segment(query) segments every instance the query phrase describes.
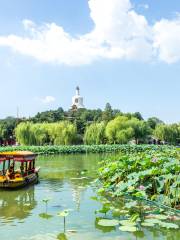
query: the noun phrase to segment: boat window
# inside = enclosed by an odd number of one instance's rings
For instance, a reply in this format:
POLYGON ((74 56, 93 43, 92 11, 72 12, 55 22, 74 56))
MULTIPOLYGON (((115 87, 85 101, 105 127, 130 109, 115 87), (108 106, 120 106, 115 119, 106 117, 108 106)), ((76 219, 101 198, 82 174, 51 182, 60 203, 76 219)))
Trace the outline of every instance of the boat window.
POLYGON ((0 175, 3 175, 3 161, 0 161, 0 175))
POLYGON ((10 160, 5 160, 7 161, 3 161, 2 167, 2 171, 4 171, 4 174, 7 170, 8 169, 9 169, 10 164, 10 160))
POLYGON ((15 163, 15 167, 14 171, 20 171, 21 169, 21 162, 17 162, 15 163))

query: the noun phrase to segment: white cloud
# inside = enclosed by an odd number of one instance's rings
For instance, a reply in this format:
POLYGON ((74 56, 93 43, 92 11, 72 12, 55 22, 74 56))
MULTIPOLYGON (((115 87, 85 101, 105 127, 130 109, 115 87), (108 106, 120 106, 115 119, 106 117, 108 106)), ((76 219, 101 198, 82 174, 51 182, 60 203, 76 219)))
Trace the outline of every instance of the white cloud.
POLYGON ((47 96, 45 97, 40 99, 41 102, 45 104, 53 103, 55 100, 56 99, 52 96, 47 96))
POLYGON ((164 61, 168 63, 174 63, 180 60, 180 17, 178 17, 175 19, 170 21, 170 20, 163 19, 155 24, 154 29, 154 47, 159 50, 158 54, 159 58, 164 61))
POLYGON ((63 27, 53 23, 38 26, 30 20, 24 20, 23 24, 26 31, 26 37, 14 35, 4 36, 0 36, 0 46, 10 47, 14 51, 18 53, 30 56, 42 62, 72 65, 77 65, 88 64, 94 61, 102 58, 109 59, 122 59, 146 61, 157 59, 170 63, 175 62, 180 60, 180 49, 179 45, 180 35, 180 20, 176 19, 172 20, 166 20, 164 19, 152 25, 150 25, 144 16, 137 13, 134 8, 130 0, 89 0, 90 15, 94 23, 94 27, 92 31, 84 35, 73 37, 63 29, 63 27))
POLYGON ((28 19, 24 19, 22 23, 23 23, 24 27, 26 30, 30 30, 30 29, 34 30, 35 26, 36 26, 34 22, 28 19))
POLYGON ((152 39, 151 29, 148 25, 148 23, 144 16, 138 14, 134 11, 132 6, 129 0, 90 0, 89 5, 91 12, 91 17, 95 24, 95 28, 88 36, 91 40, 97 42, 102 48, 103 44, 107 45, 103 52, 102 57, 112 58, 122 58, 133 59, 146 60, 151 58, 152 50, 152 45, 149 41, 152 39), (144 55, 144 51, 146 52, 144 55))

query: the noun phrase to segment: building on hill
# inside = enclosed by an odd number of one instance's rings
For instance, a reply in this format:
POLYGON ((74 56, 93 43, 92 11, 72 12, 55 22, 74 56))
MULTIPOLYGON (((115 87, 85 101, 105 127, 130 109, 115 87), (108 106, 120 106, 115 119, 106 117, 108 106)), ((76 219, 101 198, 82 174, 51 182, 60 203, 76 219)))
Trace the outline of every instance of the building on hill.
POLYGON ((80 89, 77 85, 76 89, 76 93, 75 96, 72 97, 72 108, 71 106, 72 110, 82 109, 86 108, 85 107, 83 103, 83 98, 84 97, 80 96, 80 89))

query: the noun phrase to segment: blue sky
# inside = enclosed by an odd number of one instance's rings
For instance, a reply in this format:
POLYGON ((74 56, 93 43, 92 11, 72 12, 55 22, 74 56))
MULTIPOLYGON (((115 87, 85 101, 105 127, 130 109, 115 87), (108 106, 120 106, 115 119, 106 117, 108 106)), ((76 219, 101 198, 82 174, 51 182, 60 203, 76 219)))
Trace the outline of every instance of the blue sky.
POLYGON ((167 1, 159 0, 92 0, 88 1, 82 0, 22 0, 5 1, 0 0, 0 74, 1 90, 0 99, 1 105, 0 118, 15 114, 18 106, 21 116, 32 116, 38 112, 50 109, 55 109, 61 106, 67 110, 71 105, 71 98, 74 94, 76 85, 79 85, 87 108, 104 108, 106 102, 110 102, 112 106, 126 112, 140 111, 144 117, 156 116, 167 122, 180 122, 180 112, 179 108, 180 98, 180 50, 178 45, 180 38, 180 22, 178 13, 180 13, 180 5, 178 0, 167 1))

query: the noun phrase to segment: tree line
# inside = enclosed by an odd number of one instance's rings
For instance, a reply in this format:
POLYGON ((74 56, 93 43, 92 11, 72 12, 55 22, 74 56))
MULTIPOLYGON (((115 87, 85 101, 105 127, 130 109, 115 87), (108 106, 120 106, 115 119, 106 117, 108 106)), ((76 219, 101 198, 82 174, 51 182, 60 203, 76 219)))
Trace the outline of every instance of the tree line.
POLYGON ((123 113, 119 110, 113 109, 109 103, 106 105, 104 110, 98 109, 94 110, 84 109, 80 109, 76 111, 68 110, 70 111, 65 111, 61 108, 40 113, 33 117, 26 119, 27 118, 22 119, 8 118, 0 121, 0 140, 1 146, 6 141, 15 140, 22 145, 61 145, 84 144, 125 144, 131 142, 138 144, 145 143, 164 143, 176 145, 180 143, 180 124, 166 124, 155 116, 145 121, 139 112, 133 113, 123 113))

